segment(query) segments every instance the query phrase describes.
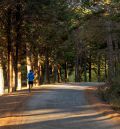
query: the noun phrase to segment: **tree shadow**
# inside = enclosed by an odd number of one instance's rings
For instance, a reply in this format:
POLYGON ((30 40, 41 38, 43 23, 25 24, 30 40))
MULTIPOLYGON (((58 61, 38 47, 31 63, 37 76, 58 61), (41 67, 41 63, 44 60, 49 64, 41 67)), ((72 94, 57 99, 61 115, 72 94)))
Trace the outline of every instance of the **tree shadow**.
POLYGON ((19 129, 17 128, 22 129, 118 129, 120 128, 120 124, 116 125, 112 125, 111 123, 107 124, 103 123, 109 119, 106 118, 96 119, 102 116, 102 114, 96 114, 98 115, 83 116, 75 117, 71 117, 56 119, 47 120, 41 121, 42 120, 35 122, 33 121, 21 124, 16 125, 12 125, 0 126, 0 129, 19 129))
MULTIPOLYGON (((110 120, 110 118, 105 117, 105 116, 104 112, 98 112, 92 111, 100 105, 94 104, 90 105, 83 99, 80 98, 85 95, 84 94, 84 90, 80 89, 71 89, 53 88, 49 88, 37 89, 33 89, 31 93, 31 94, 35 94, 32 97, 29 93, 31 99, 29 100, 28 100, 33 107, 29 108, 28 107, 27 103, 24 109, 20 110, 22 114, 23 122, 16 125, 13 123, 11 123, 5 126, 0 126, 0 129, 18 129, 16 128, 25 129, 74 129, 118 129, 120 128, 120 124, 116 125, 112 125, 112 123, 108 124, 102 124, 110 120), (36 96, 38 101, 36 103, 34 96, 36 96), (36 107, 35 104, 39 104, 36 107)), ((26 93, 20 93, 18 96, 19 100, 21 96, 26 96, 26 93)), ((15 119, 21 117, 18 113, 14 115, 15 119)), ((10 101, 7 105, 11 104, 10 101)), ((14 104, 17 101, 13 101, 14 104)), ((12 96, 13 98, 17 96, 12 96)), ((105 108, 105 105, 102 107, 105 108)))

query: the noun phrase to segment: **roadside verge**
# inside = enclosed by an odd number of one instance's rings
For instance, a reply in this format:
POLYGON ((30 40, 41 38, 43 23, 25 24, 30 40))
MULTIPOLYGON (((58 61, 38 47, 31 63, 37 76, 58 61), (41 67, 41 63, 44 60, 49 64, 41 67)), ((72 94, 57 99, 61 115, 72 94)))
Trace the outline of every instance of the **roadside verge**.
POLYGON ((21 91, 15 92, 14 93, 6 94, 2 96, 0 96, 0 103, 1 101, 0 106, 0 128, 3 129, 9 128, 9 125, 13 124, 12 123, 12 121, 15 125, 17 124, 17 120, 20 120, 20 112, 21 112, 23 108, 25 103, 31 94, 27 93, 29 92, 25 90, 21 91))
POLYGON ((88 87, 85 91, 85 95, 86 99, 88 102, 88 104, 92 105, 92 106, 94 109, 95 110, 98 112, 99 112, 108 118, 112 120, 112 122, 116 123, 114 124, 119 124, 120 126, 120 113, 112 109, 112 107, 108 104, 101 100, 97 93, 97 88, 94 86, 90 87, 88 87))

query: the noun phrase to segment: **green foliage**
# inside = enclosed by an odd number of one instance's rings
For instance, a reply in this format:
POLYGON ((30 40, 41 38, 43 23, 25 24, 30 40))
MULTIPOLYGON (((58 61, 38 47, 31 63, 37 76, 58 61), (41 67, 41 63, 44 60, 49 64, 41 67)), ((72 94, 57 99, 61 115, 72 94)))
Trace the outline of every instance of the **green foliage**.
MULTIPOLYGON (((44 58, 45 52, 47 49, 49 57, 51 63, 60 63, 61 65, 67 62, 73 67, 75 66, 76 54, 79 58, 79 65, 82 69, 83 74, 85 59, 86 61, 86 69, 88 74, 89 65, 89 61, 93 62, 92 63, 92 75, 94 80, 98 79, 97 78, 97 61, 98 55, 103 56, 100 62, 104 62, 105 57, 107 54, 106 49, 107 51, 107 43, 106 45, 107 37, 107 32, 108 34, 107 28, 105 24, 107 20, 111 20, 115 22, 120 22, 120 16, 119 12, 120 8, 120 5, 113 1, 114 2, 108 6, 113 10, 109 15, 106 11, 106 7, 105 3, 85 0, 81 3, 77 3, 72 5, 69 5, 66 0, 25 0, 27 1, 22 1, 22 5, 24 8, 22 13, 23 17, 23 43, 21 46, 24 52, 26 48, 24 42, 29 44, 30 50, 35 59, 39 53, 39 55, 44 58), (91 54, 91 60, 89 57, 91 54)), ((5 8, 9 6, 13 9, 13 15, 14 13, 14 8, 16 1, 13 6, 11 2, 5 1, 5 8)), ((116 27, 110 32, 120 34, 119 27, 116 27)), ((101 70, 102 74, 102 80, 104 80, 103 74, 103 70, 101 70)), ((4 36, 0 30, 0 37, 4 36)), ((104 68, 104 63, 101 63, 101 67, 104 68)), ((119 38, 115 39, 118 43, 119 38)), ((70 73, 73 71, 69 68, 70 73)), ((3 10, 1 7, 1 15, 3 10)), ((12 20, 13 24, 14 22, 13 18, 12 20)), ((15 37, 15 32, 13 34, 15 37)), ((11 26, 14 28, 14 25, 11 26)), ((6 48, 6 43, 5 46, 6 48)))

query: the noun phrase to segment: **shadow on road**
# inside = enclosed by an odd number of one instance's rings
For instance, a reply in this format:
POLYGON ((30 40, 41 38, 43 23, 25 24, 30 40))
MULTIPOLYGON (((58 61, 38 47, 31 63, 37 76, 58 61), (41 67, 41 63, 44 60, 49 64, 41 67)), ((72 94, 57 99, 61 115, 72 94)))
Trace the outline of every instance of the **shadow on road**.
MULTIPOLYGON (((97 112, 93 110, 99 106, 99 104, 94 104, 90 105, 85 99, 84 93, 84 89, 80 88, 68 87, 70 88, 64 87, 46 87, 48 88, 37 89, 33 89, 31 95, 32 93, 33 97, 31 96, 29 100, 30 101, 29 105, 25 106, 26 107, 22 109, 22 119, 23 122, 16 125, 14 122, 4 126, 0 126, 0 129, 51 129, 120 129, 120 124, 113 125, 109 120, 111 120, 103 113, 105 112, 97 112), (107 122, 110 124, 105 124, 107 122), (37 102, 36 100, 37 97, 37 102)), ((17 103, 17 101, 14 101, 15 96, 19 98, 17 99, 22 99, 22 97, 30 95, 30 94, 23 92, 18 95, 14 95, 10 98, 14 100, 9 103, 6 103, 6 106, 11 105, 14 103, 17 103)), ((18 118, 21 117, 20 115, 14 115, 14 119, 18 118)), ((105 105, 103 105, 103 108, 105 108, 105 105)), ((7 96, 2 96, 5 97, 9 97, 7 96)))

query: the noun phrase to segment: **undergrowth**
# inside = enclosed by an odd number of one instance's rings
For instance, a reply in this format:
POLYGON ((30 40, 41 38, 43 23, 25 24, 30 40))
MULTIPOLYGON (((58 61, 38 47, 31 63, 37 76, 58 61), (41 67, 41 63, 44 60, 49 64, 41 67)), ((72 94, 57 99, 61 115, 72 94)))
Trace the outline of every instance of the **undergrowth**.
POLYGON ((101 98, 105 101, 109 103, 112 107, 113 108, 119 110, 120 110, 120 81, 117 79, 113 79, 115 80, 111 83, 113 84, 106 83, 106 84, 101 86, 98 88, 98 92, 101 98))

